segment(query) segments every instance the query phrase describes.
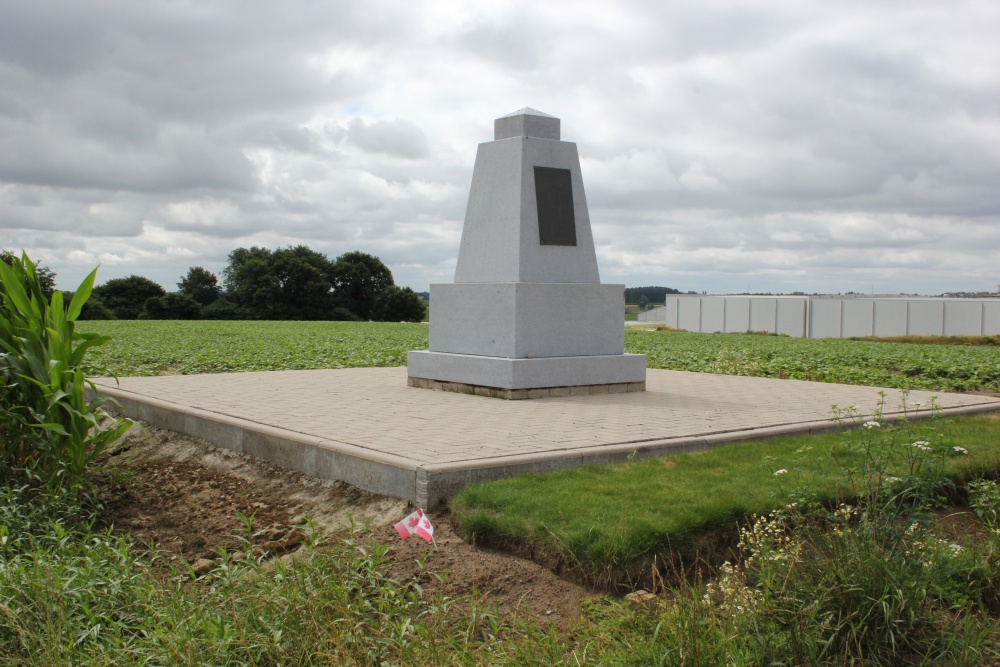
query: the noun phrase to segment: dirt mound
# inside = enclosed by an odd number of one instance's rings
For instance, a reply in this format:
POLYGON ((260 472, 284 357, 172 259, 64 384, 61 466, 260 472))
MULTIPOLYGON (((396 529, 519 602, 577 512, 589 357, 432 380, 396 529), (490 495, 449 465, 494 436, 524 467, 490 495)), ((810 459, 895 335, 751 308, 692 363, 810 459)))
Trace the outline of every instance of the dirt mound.
POLYGON ((138 544, 154 544, 171 559, 192 563, 217 558, 220 547, 232 552, 245 549, 248 537, 255 548, 276 555, 295 551, 304 536, 300 528, 309 516, 319 530, 332 536, 352 524, 368 527, 388 549, 390 575, 400 578, 418 575, 428 597, 440 593, 453 597, 473 592, 502 613, 521 610, 564 629, 579 616, 580 600, 590 593, 530 561, 469 546, 453 530, 445 513, 429 514, 434 525, 437 549, 416 537, 402 542, 392 525, 413 510, 404 501, 364 492, 343 483, 315 479, 248 456, 215 447, 204 441, 139 422, 102 457, 102 463, 123 473, 124 482, 119 493, 110 500, 103 519, 117 531, 129 532, 138 544))

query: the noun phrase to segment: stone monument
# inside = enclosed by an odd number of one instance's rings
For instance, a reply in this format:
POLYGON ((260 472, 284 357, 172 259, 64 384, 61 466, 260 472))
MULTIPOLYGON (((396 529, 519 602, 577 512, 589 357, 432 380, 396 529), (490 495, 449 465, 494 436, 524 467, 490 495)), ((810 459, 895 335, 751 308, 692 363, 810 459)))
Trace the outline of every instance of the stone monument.
POLYGON ((576 144, 560 140, 560 119, 527 107, 494 121, 494 140, 478 146, 454 283, 430 285, 430 350, 408 352, 409 386, 455 391, 511 399, 645 390, 645 355, 624 354, 624 284, 601 285, 576 144))

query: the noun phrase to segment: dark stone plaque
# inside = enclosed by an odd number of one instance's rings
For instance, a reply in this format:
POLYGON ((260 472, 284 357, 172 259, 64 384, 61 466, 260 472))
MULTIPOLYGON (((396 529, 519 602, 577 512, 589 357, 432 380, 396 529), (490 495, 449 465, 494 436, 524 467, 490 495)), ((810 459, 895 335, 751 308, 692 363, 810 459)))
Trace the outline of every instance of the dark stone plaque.
POLYGON ((575 218, 570 170, 535 166, 534 171, 540 244, 547 245, 576 246, 575 218))

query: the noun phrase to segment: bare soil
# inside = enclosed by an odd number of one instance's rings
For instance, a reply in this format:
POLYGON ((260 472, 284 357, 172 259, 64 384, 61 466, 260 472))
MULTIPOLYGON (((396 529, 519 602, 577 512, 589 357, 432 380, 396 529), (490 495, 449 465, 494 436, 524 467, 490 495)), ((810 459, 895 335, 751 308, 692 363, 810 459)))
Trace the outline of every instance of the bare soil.
POLYGON ((103 465, 118 472, 113 476, 121 478, 102 518, 117 531, 130 534, 138 545, 154 545, 170 560, 191 564, 218 559, 221 547, 231 552, 245 550, 248 537, 255 548, 276 557, 296 551, 303 538, 302 526, 309 516, 319 530, 332 536, 352 525, 365 527, 388 548, 388 571, 395 578, 418 576, 428 598, 439 593, 453 598, 470 593, 493 605, 498 613, 521 612, 566 630, 579 616, 582 599, 594 594, 531 561, 469 545, 455 532, 446 513, 430 513, 438 549, 415 536, 402 542, 392 525, 413 511, 405 501, 363 492, 344 483, 320 480, 280 468, 248 456, 215 447, 204 441, 139 422, 101 457, 103 465), (244 517, 253 517, 249 531, 244 517), (422 573, 417 560, 425 561, 422 573))

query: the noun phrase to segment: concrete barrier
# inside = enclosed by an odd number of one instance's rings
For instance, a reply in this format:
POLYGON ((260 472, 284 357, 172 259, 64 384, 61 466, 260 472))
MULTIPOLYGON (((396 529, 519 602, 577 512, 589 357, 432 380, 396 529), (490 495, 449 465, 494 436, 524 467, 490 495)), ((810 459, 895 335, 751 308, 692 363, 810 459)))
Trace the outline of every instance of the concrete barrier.
POLYGON ((748 331, 778 333, 794 337, 827 338, 916 335, 935 336, 967 336, 1000 335, 1000 299, 976 299, 899 297, 722 296, 668 295, 665 306, 638 314, 638 321, 665 324, 674 328, 697 332, 744 332, 748 331))

